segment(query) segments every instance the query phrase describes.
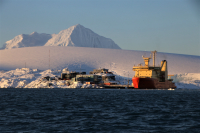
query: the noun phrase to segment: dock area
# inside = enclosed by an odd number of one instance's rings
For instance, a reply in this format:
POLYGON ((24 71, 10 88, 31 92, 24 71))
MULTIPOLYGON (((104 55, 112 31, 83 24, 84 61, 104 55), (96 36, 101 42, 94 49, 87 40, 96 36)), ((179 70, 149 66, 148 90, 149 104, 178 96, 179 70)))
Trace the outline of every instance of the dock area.
POLYGON ((105 85, 102 87, 106 88, 110 88, 117 89, 115 88, 122 89, 134 89, 134 86, 130 85, 122 85, 116 84, 118 85, 105 85))

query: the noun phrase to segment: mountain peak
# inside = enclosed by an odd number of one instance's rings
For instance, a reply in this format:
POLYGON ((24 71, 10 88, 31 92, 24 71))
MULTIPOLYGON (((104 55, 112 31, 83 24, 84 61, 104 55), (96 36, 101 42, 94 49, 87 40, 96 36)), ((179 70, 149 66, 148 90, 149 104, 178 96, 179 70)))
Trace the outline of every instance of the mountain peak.
POLYGON ((73 29, 82 28, 86 28, 80 24, 78 24, 71 27, 75 28, 73 29))
POLYGON ((87 47, 102 48, 121 49, 115 42, 108 38, 106 38, 95 33, 91 30, 79 24, 72 26, 67 29, 61 31, 57 34, 51 34, 53 35, 42 33, 40 34, 36 32, 32 32, 31 34, 22 34, 22 36, 18 36, 11 40, 6 42, 4 48, 7 49, 24 47, 41 46, 64 46, 83 47, 87 47))
POLYGON ((80 24, 77 24, 73 26, 77 27, 84 27, 84 26, 80 24))
POLYGON ((40 34, 36 32, 32 32, 31 34, 22 34, 15 37, 13 39, 6 42, 4 44, 2 48, 3 49, 10 49, 14 48, 27 47, 42 46, 44 46, 44 45, 51 37, 52 39, 52 35, 43 33, 40 34))
POLYGON ((51 38, 45 45, 46 46, 66 46, 81 47, 85 47, 102 48, 120 49, 121 49, 115 42, 108 38, 106 38, 95 33, 91 30, 79 24, 72 26, 65 30, 60 31, 59 34, 56 35, 51 38))
POLYGON ((38 35, 38 33, 34 31, 35 32, 33 32, 29 35, 38 35))
POLYGON ((74 25, 75 27, 79 26, 83 26, 81 24, 78 24, 74 25))

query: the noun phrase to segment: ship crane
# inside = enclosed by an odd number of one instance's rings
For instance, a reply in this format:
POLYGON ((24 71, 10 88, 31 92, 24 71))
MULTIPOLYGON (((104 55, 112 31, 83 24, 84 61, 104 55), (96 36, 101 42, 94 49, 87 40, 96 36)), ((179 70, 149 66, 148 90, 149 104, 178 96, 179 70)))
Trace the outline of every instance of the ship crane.
POLYGON ((155 67, 155 60, 156 56, 155 56, 157 52, 156 49, 155 51, 151 51, 151 52, 153 55, 153 67, 155 67))

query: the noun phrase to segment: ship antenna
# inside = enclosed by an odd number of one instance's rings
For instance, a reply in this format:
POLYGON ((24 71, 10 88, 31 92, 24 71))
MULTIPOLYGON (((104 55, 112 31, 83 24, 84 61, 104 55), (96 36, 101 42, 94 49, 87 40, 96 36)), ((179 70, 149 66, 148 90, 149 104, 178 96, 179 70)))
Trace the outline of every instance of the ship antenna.
POLYGON ((153 55, 153 67, 155 67, 155 55, 157 51, 155 50, 156 51, 151 51, 151 52, 153 55))

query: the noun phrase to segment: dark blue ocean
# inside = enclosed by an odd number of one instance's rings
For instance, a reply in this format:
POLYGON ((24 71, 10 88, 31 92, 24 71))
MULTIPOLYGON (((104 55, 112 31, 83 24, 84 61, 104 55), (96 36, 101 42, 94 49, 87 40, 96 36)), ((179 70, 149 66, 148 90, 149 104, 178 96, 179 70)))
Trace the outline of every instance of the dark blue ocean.
POLYGON ((29 132, 33 133, 44 132, 80 132, 109 133, 107 132, 114 133, 151 132, 157 133, 160 132, 200 132, 200 90, 180 90, 180 89, 172 91, 166 90, 147 90, 117 89, 99 89, 95 90, 89 89, 0 89, 0 132, 14 132, 25 133, 29 132))

